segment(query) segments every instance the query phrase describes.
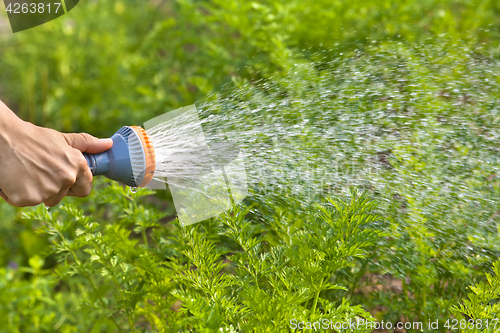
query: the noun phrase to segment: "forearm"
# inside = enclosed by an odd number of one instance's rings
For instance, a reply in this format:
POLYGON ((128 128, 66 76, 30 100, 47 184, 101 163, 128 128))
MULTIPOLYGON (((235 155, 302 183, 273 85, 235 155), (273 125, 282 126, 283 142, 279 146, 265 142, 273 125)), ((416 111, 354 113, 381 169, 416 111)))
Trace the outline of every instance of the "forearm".
POLYGON ((5 121, 13 121, 20 120, 14 112, 12 111, 0 100, 0 127, 4 122, 5 121))
POLYGON ((3 141, 7 140, 7 137, 10 136, 14 129, 18 129, 24 122, 1 101, 0 102, 0 140, 3 141))
POLYGON ((10 146, 11 142, 10 141, 12 137, 12 133, 19 129, 23 124, 24 122, 0 100, 0 152, 10 146))

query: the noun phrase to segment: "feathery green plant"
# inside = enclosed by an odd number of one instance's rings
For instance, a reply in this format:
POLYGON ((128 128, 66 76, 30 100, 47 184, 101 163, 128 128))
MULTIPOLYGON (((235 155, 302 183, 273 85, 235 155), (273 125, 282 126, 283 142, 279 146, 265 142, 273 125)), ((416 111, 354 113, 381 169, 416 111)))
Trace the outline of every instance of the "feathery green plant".
POLYGON ((451 309, 455 316, 456 320, 450 323, 460 329, 460 332, 497 332, 500 328, 500 305, 498 301, 500 298, 500 260, 493 264, 493 274, 486 273, 487 282, 482 282, 470 287, 471 291, 468 294, 468 299, 464 299, 462 304, 453 306, 451 309))
MULTIPOLYGON (((351 197, 344 200, 329 198, 323 203, 311 206, 311 214, 297 225, 292 211, 281 222, 279 228, 288 227, 290 232, 284 235, 276 224, 260 225, 247 219, 250 208, 235 207, 234 211, 208 221, 183 228, 177 222, 167 223, 162 221, 163 214, 156 208, 144 208, 139 199, 152 193, 144 188, 135 194, 118 185, 112 185, 100 193, 98 200, 116 214, 111 220, 98 222, 73 205, 66 205, 56 210, 47 210, 42 206, 25 216, 43 222, 40 232, 48 235, 59 264, 53 274, 59 289, 66 290, 74 279, 86 286, 90 297, 81 299, 76 310, 84 309, 97 317, 104 317, 113 322, 118 331, 150 331, 173 332, 185 331, 210 332, 214 331, 233 332, 276 332, 291 331, 293 322, 312 322, 327 321, 330 325, 356 319, 374 320, 360 305, 352 306, 345 297, 337 297, 335 291, 346 289, 334 279, 339 270, 353 266, 367 255, 366 249, 374 245, 384 233, 370 227, 378 218, 374 211, 376 205, 366 193, 352 192, 351 197)), ((367 332, 361 328, 355 332, 367 332)))

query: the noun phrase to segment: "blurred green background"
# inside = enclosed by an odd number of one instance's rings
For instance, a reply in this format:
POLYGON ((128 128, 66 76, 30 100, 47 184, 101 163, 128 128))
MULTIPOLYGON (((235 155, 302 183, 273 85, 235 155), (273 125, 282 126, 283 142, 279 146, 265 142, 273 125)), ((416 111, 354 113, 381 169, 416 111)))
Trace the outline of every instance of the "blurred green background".
MULTIPOLYGON (((273 77, 286 77, 291 66, 298 61, 312 62, 337 59, 354 50, 363 50, 374 44, 417 43, 445 36, 455 44, 494 49, 500 40, 500 4, 499 0, 415 1, 274 0, 260 1, 226 0, 203 1, 191 0, 166 1, 156 0, 85 0, 64 17, 28 31, 12 34, 7 24, 4 8, 0 4, 0 99, 25 120, 66 132, 86 132, 107 138, 123 125, 139 125, 150 118, 179 107, 212 98, 226 87, 273 77)), ((40 269, 36 259, 47 247, 47 238, 35 234, 31 220, 22 218, 23 211, 0 203, 0 267, 23 266, 40 269)), ((32 284, 24 277, 19 279, 20 295, 50 287, 32 284)), ((93 202, 75 201, 82 205, 88 205, 92 212, 100 210, 93 202)))
POLYGON ((494 0, 422 1, 349 1, 331 0, 303 1, 238 1, 234 0, 214 1, 181 0, 177 1, 111 1, 82 1, 76 9, 59 19, 31 30, 13 35, 5 27, 0 42, 0 98, 25 120, 64 131, 85 131, 98 135, 111 135, 119 125, 140 124, 151 117, 204 98, 232 80, 254 80, 283 72, 297 58, 311 58, 319 53, 334 58, 345 50, 360 49, 373 42, 406 41, 413 42, 444 34, 465 42, 490 42, 498 40, 500 25, 500 2, 494 0))

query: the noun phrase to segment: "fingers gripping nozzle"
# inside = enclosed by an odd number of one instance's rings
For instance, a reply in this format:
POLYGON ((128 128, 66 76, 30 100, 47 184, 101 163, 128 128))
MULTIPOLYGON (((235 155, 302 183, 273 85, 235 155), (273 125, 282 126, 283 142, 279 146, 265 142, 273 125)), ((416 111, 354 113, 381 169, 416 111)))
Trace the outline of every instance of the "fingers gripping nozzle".
POLYGON ((142 187, 148 184, 153 177, 155 170, 156 163, 154 151, 150 138, 144 130, 140 127, 135 127, 124 126, 112 136, 113 144, 112 148, 105 152, 97 154, 84 154, 88 165, 94 176, 103 175, 108 178, 132 187, 142 187))

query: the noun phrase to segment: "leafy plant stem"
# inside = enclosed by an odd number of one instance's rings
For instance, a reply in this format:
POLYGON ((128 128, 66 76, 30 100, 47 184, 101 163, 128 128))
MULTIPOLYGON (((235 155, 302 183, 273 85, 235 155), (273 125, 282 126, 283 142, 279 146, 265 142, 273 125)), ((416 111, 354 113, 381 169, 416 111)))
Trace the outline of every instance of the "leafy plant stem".
POLYGON ((319 295, 323 287, 324 281, 326 280, 322 279, 315 296, 311 312, 314 313, 316 309, 317 304, 319 297, 319 295))
POLYGON ((355 280, 354 283, 350 289, 349 296, 349 298, 352 298, 359 283, 366 272, 368 267, 368 263, 370 262, 373 257, 374 256, 370 256, 367 261, 364 262, 360 271, 357 275, 355 280))
MULTIPOLYGON (((106 308, 106 305, 98 292, 98 291, 89 275, 84 272, 85 271, 81 269, 82 265, 81 262, 76 254, 72 249, 68 248, 67 247, 68 252, 72 255, 73 259, 77 265, 78 269, 78 270, 89 282, 93 291, 99 300, 102 306, 106 308)), ((60 236, 62 241, 66 243, 68 243, 68 241, 60 231, 58 228, 54 228, 59 236, 60 236)), ((113 315, 111 315, 111 319, 114 324, 117 328, 117 330, 121 333, 123 332, 116 321, 113 315)), ((54 243, 56 244, 55 240, 54 243)))
MULTIPOLYGON (((106 304, 104 302, 97 289, 91 278, 87 274, 83 274, 85 277, 89 282, 93 291, 99 300, 102 306, 106 308, 106 304)), ((110 317, 112 321, 117 328, 117 330, 121 333, 123 333, 122 329, 120 327, 116 321, 113 315, 110 316, 110 317)))
MULTIPOLYGON (((106 307, 106 304, 105 304, 96 287, 89 275, 84 272, 81 268, 82 265, 76 254, 73 250, 69 249, 68 250, 73 257, 73 259, 77 265, 81 274, 88 280, 91 287, 93 291, 99 300, 99 301, 104 308, 106 307)), ((117 322, 113 315, 110 316, 110 317, 112 321, 117 328, 117 329, 120 333, 124 333, 123 332, 117 322)), ((64 236, 58 230, 58 232, 60 236, 63 240, 66 240, 64 236)))

